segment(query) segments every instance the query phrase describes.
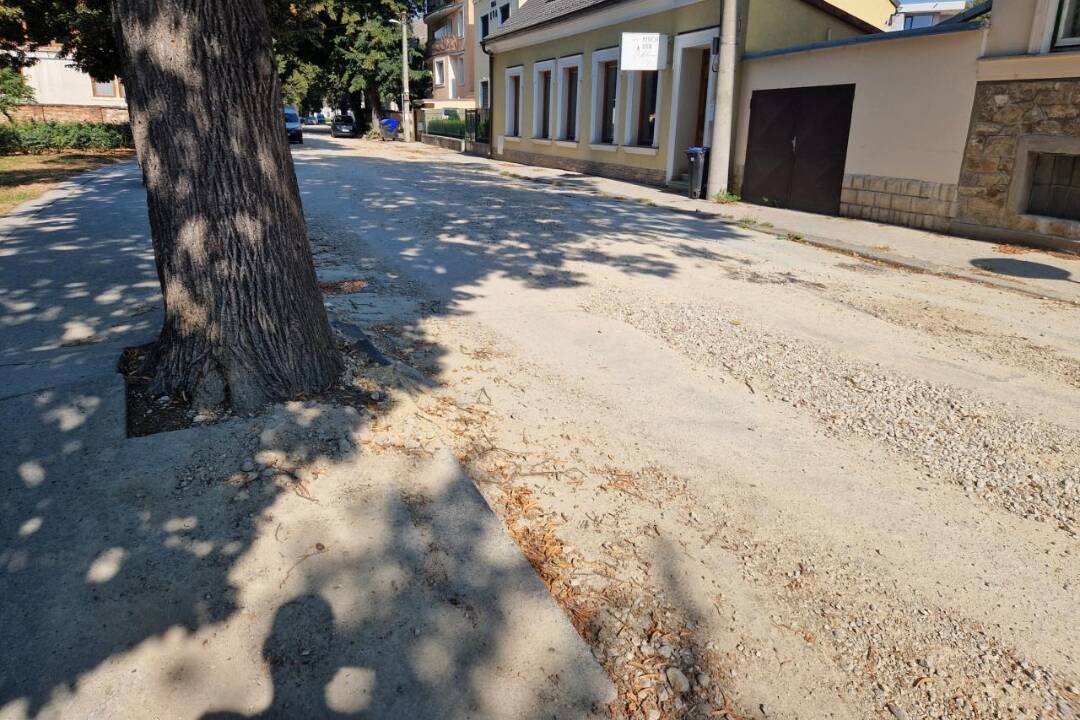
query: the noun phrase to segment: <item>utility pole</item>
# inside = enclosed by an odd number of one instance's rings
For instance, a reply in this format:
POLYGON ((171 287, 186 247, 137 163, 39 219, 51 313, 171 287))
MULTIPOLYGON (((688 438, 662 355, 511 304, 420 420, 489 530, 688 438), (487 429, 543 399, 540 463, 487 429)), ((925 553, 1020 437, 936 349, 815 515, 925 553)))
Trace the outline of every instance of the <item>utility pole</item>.
POLYGON ((407 14, 403 11, 400 16, 400 22, 402 30, 402 80, 403 84, 402 101, 402 116, 404 127, 405 141, 411 143, 414 139, 410 99, 407 24, 407 14))
POLYGON ((728 191, 732 156, 735 92, 739 15, 739 0, 723 0, 721 22, 718 75, 715 90, 714 110, 707 189, 707 198, 711 200, 728 191))

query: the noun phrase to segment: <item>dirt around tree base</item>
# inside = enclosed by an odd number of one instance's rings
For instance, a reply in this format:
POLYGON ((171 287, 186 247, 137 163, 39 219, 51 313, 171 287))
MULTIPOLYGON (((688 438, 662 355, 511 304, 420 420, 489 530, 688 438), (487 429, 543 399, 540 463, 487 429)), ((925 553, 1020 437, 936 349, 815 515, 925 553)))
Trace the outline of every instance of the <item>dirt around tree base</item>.
MULTIPOLYGON (((153 395, 150 391, 151 377, 142 370, 145 359, 153 347, 153 343, 126 348, 118 360, 118 372, 124 377, 126 400, 126 434, 128 438, 141 437, 184 429, 199 425, 212 425, 233 417, 232 413, 225 411, 217 413, 197 412, 190 399, 182 396, 153 395)), ((356 384, 352 369, 370 364, 371 360, 363 350, 347 343, 339 343, 339 349, 345 361, 346 370, 339 382, 322 392, 301 394, 286 400, 313 400, 375 412, 386 396, 377 387, 356 384)))
POLYGON ((128 438, 148 436, 158 433, 184 429, 196 424, 190 402, 184 398, 164 396, 155 397, 150 391, 151 377, 142 371, 143 363, 153 346, 153 344, 124 348, 118 363, 118 371, 124 377, 126 397, 126 433, 128 438))

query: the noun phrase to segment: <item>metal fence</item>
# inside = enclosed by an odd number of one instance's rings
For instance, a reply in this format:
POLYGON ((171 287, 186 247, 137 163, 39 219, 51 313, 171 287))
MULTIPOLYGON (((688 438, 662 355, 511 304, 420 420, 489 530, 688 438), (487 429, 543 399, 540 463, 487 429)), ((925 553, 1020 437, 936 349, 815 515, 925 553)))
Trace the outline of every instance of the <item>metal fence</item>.
POLYGON ((454 109, 424 109, 423 114, 423 132, 432 135, 464 139, 466 134, 464 116, 465 111, 454 109))
POLYGON ((484 143, 490 142, 490 109, 458 109, 448 108, 446 109, 425 109, 417 113, 417 131, 427 134, 484 143))
POLYGON ((466 110, 465 115, 465 121, 466 139, 476 142, 486 143, 490 143, 490 108, 482 108, 474 110, 466 110))

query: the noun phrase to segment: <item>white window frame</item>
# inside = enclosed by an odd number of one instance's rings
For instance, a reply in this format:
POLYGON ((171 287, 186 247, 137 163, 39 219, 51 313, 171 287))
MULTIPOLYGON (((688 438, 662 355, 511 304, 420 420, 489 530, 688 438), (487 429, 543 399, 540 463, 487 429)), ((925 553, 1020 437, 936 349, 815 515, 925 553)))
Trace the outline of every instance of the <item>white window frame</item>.
POLYGON ((460 99, 460 87, 464 74, 464 62, 463 57, 459 55, 447 57, 448 81, 448 99, 460 99), (456 67, 459 62, 461 66, 462 77, 459 78, 456 67))
POLYGON ((523 117, 525 88, 524 83, 524 69, 522 65, 505 69, 505 101, 504 106, 507 110, 504 114, 504 133, 507 138, 519 139, 524 129, 523 117), (518 128, 519 134, 512 134, 513 126, 510 110, 511 104, 511 78, 516 76, 519 80, 519 90, 516 109, 518 121, 518 128))
POLYGON ((556 108, 557 104, 557 80, 555 68, 555 59, 533 63, 533 104, 531 137, 535 140, 551 141, 554 137, 556 108), (546 139, 539 136, 542 126, 542 100, 540 74, 545 71, 550 73, 550 80, 551 84, 550 93, 551 105, 549 109, 549 135, 546 139))
POLYGON ((559 58, 556 65, 557 71, 557 89, 556 118, 554 138, 556 142, 566 145, 575 145, 580 141, 582 128, 581 123, 581 88, 583 83, 582 64, 582 54, 559 58), (568 98, 565 77, 569 68, 576 68, 578 81, 576 85, 575 104, 576 112, 575 123, 576 137, 572 140, 563 138, 566 123, 565 112, 568 98))
POLYGON ((659 146, 659 139, 661 135, 661 121, 665 115, 661 111, 663 100, 664 80, 666 73, 663 69, 657 72, 656 122, 654 124, 652 142, 648 147, 637 144, 637 131, 638 101, 637 92, 642 71, 627 71, 625 81, 627 87, 625 109, 625 130, 623 148, 635 148, 639 150, 656 150, 659 146))
POLYGON ((433 84, 437 87, 443 87, 446 83, 446 68, 444 63, 444 59, 440 58, 433 61, 433 84))
POLYGON ((615 106, 613 114, 614 131, 612 143, 603 143, 601 139, 602 129, 601 106, 603 102, 603 85, 602 66, 606 63, 612 61, 619 62, 621 49, 617 46, 602 50, 594 51, 591 55, 591 118, 590 143, 597 145, 618 145, 620 136, 619 107, 621 93, 622 77, 621 66, 617 65, 615 97, 615 106))
POLYGON ((1080 49, 1080 35, 1068 37, 1062 37, 1062 33, 1064 28, 1062 21, 1070 11, 1075 12, 1079 4, 1080 6, 1080 0, 1060 0, 1053 16, 1053 36, 1051 42, 1051 48, 1075 48, 1080 49))

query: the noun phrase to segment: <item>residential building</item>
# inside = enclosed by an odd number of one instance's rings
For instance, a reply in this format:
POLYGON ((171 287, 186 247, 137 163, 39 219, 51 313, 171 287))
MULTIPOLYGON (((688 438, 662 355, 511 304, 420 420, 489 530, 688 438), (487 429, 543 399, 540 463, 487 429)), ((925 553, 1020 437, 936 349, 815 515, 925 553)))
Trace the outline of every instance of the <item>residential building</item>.
POLYGON ((935 2, 918 1, 914 2, 902 2, 889 20, 886 30, 892 31, 918 29, 930 27, 958 14, 968 8, 971 3, 966 0, 947 0, 935 2))
POLYGON ((70 61, 59 56, 58 48, 45 47, 27 54, 37 61, 22 71, 35 95, 35 103, 21 106, 11 114, 18 120, 65 121, 128 122, 128 115, 123 85, 119 78, 98 80, 72 66, 70 61))
POLYGON ((491 63, 489 56, 484 51, 482 45, 488 36, 503 27, 525 2, 525 0, 473 0, 478 24, 476 34, 476 48, 474 52, 475 61, 476 95, 478 107, 487 108, 491 107, 491 83, 489 75, 491 63))
MULTIPOLYGON (((493 155, 499 158, 657 184, 677 182, 687 169, 686 148, 710 143, 714 121, 721 3, 711 0, 531 0, 484 40, 484 47, 492 53, 493 155)), ((894 8, 890 0, 847 0, 849 7, 864 8, 880 22, 877 26, 824 0, 746 0, 743 4, 740 45, 747 52, 877 33, 894 8)))
POLYGON ((477 42, 476 38, 475 5, 471 0, 430 0, 424 19, 427 30, 426 54, 432 75, 432 97, 424 100, 424 107, 440 109, 464 109, 476 107, 476 93, 475 82, 477 42))
POLYGON ((984 238, 1080 250, 1080 3, 1075 0, 992 0, 930 27, 743 55, 733 175, 744 199, 984 238))

